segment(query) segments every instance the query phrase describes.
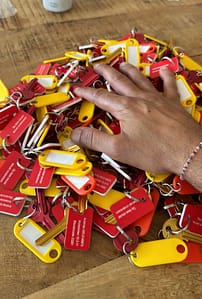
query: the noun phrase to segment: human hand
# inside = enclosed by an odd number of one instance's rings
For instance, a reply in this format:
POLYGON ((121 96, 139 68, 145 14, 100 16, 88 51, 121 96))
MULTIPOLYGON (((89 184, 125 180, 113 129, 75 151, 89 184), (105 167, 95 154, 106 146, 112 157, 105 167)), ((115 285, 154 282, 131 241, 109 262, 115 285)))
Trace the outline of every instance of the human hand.
POLYGON ((121 63, 119 72, 113 68, 107 65, 97 65, 94 70, 106 79, 110 84, 114 92, 109 92, 103 89, 97 89, 88 87, 75 89, 75 93, 79 96, 92 102, 103 110, 110 112, 113 116, 119 120, 121 128, 121 133, 117 135, 112 136, 106 133, 90 127, 80 127, 73 130, 71 138, 76 144, 101 152, 104 152, 112 158, 119 161, 153 173, 171 173, 180 174, 184 163, 192 151, 194 146, 200 141, 201 135, 201 127, 181 105, 178 97, 174 74, 167 69, 160 69, 160 77, 162 78, 164 90, 163 94, 159 93, 148 79, 143 75, 134 67, 127 63, 121 63))

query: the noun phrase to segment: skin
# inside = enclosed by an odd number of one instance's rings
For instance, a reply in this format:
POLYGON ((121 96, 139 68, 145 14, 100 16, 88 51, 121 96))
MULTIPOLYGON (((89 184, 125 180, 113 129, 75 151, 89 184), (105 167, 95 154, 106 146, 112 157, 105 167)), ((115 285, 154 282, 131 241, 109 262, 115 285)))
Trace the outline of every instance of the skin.
MULTIPOLYGON (((80 127, 73 130, 71 137, 72 141, 81 146, 105 153, 113 159, 150 172, 159 174, 170 173, 180 175, 184 164, 196 146, 202 139, 202 131, 201 127, 180 104, 177 91, 174 74, 166 68, 161 67, 160 76, 163 81, 163 86, 164 90, 163 94, 159 93, 148 79, 136 68, 125 62, 120 65, 120 70, 118 71, 108 65, 95 65, 95 71, 106 79, 111 85, 113 92, 109 92, 102 88, 98 89, 88 87, 75 89, 75 94, 92 102, 105 111, 109 112, 120 121, 121 133, 117 135, 111 135, 93 128, 87 127, 80 127)), ((186 172, 184 178, 200 191, 202 191, 202 167, 200 167, 202 160, 202 148, 194 158, 186 172)))

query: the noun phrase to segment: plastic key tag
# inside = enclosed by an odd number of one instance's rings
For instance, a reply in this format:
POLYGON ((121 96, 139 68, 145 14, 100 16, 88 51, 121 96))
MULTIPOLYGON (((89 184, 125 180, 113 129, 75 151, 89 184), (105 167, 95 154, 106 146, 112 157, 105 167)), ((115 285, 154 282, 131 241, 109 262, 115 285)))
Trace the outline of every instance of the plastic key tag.
POLYGON ((52 90, 52 89, 56 88, 57 84, 58 81, 56 76, 50 75, 28 75, 23 77, 22 76, 21 81, 25 81, 29 83, 31 80, 36 78, 38 82, 39 83, 45 88, 48 90, 52 90))
POLYGON ((39 156, 39 163, 45 166, 62 167, 64 168, 75 169, 81 168, 86 162, 86 157, 84 154, 78 153, 70 152, 59 150, 53 150, 49 149, 51 150, 46 150, 40 155, 39 156))
POLYGON ((160 68, 163 66, 165 66, 170 70, 174 72, 177 72, 179 67, 178 58, 176 57, 172 57, 174 58, 165 59, 152 64, 151 63, 150 70, 150 78, 155 78, 159 76, 160 68))
POLYGON ((61 168, 57 167, 57 169, 56 167, 54 173, 59 175, 80 176, 84 176, 88 174, 92 169, 92 163, 88 161, 80 168, 75 170, 59 167, 61 168))
POLYGON ((176 78, 176 83, 179 96, 181 104, 184 108, 188 108, 192 106, 196 103, 196 97, 186 80, 182 75, 177 75, 176 78))
POLYGON ((159 265, 163 264, 176 263, 185 260, 188 254, 188 249, 186 243, 178 238, 171 238, 169 239, 164 239, 158 240, 139 243, 136 249, 135 250, 130 252, 130 259, 132 263, 139 267, 143 267, 159 265))
POLYGON ((9 99, 7 97, 9 96, 9 92, 7 88, 3 82, 4 81, 0 80, 0 108, 5 106, 5 103, 6 105, 9 101, 9 99))
POLYGON ((70 98, 70 96, 65 94, 66 93, 60 92, 56 92, 54 93, 48 94, 35 97, 33 104, 36 108, 39 108, 45 106, 52 105, 65 102, 69 100, 70 98))
POLYGON ((94 192, 89 193, 88 195, 88 199, 90 203, 96 206, 104 209, 108 211, 110 211, 110 209, 111 205, 115 203, 125 197, 125 194, 119 191, 112 189, 107 193, 107 194, 103 196, 98 194, 94 192))
POLYGON ((14 234, 17 239, 22 243, 34 254, 42 261, 46 263, 52 263, 58 260, 61 255, 62 250, 61 246, 57 241, 53 239, 45 244, 46 245, 38 246, 34 243, 39 237, 43 235, 46 231, 31 219, 30 218, 26 219, 23 218, 18 221, 17 222, 14 227, 14 234))
POLYGON ((0 189, 0 213, 9 215, 14 216, 18 216, 21 212, 24 206, 25 202, 25 195, 20 193, 20 192, 11 191, 11 190, 2 189, 1 191, 0 189))
POLYGON ((141 218, 154 210, 154 205, 148 194, 144 188, 139 188, 134 191, 130 193, 130 197, 126 196, 117 202, 112 205, 110 209, 118 225, 122 228, 124 228, 141 218))
POLYGON ((132 224, 131 226, 135 228, 138 232, 139 237, 145 236, 148 232, 150 228, 155 212, 159 201, 160 195, 157 189, 153 188, 151 191, 151 195, 153 204, 154 204, 154 208, 151 212, 147 214, 143 217, 142 217, 133 223, 132 224))
POLYGON ((185 260, 182 261, 182 263, 202 263, 202 244, 194 243, 196 242, 190 242, 190 241, 186 243, 188 248, 188 254, 185 260))
POLYGON ((183 208, 182 213, 179 220, 179 226, 182 228, 188 225, 188 230, 194 233, 201 234, 202 236, 202 204, 185 204, 183 208))
POLYGON ((130 63, 131 64, 136 67, 139 67, 140 61, 139 43, 138 42, 136 39, 131 39, 133 38, 129 39, 125 42, 125 49, 124 47, 125 52, 125 56, 126 62, 130 63))
POLYGON ((42 167, 39 163, 38 159, 37 159, 33 167, 28 181, 28 185, 29 187, 40 188, 45 188, 45 189, 49 187, 51 183, 54 172, 54 167, 42 167))
POLYGON ((95 185, 95 181, 94 177, 88 174, 84 176, 61 176, 62 180, 72 188, 77 194, 82 195, 86 195, 92 191, 95 185))
POLYGON ((116 183, 117 179, 118 178, 114 175, 110 173, 97 168, 93 168, 93 172, 95 180, 96 180, 96 184, 94 189, 92 190, 98 194, 102 195, 106 195, 112 188, 115 183, 116 183))
POLYGON ((82 213, 80 213, 71 209, 70 208, 69 212, 66 229, 65 234, 64 247, 67 249, 76 250, 80 250, 84 251, 89 249, 90 244, 92 227, 93 215, 94 210, 90 207, 89 207, 82 213))
POLYGON ((0 130, 2 130, 8 123, 13 117, 14 115, 18 110, 17 106, 12 104, 11 105, 7 105, 4 107, 0 109, 0 130))
POLYGON ((190 183, 185 180, 181 180, 179 176, 175 175, 177 176, 174 176, 173 181, 173 186, 177 191, 178 189, 180 190, 176 192, 179 194, 198 194, 201 192, 199 191, 193 187, 190 183))
POLYGON ((21 137, 28 127, 32 124, 34 120, 32 116, 29 114, 21 110, 19 110, 16 114, 9 122, 0 133, 0 137, 3 139, 5 138, 7 143, 9 144, 13 144, 21 137))
POLYGON ((21 178, 25 171, 26 170, 22 168, 24 167, 28 167, 31 161, 25 158, 19 153, 15 151, 12 151, 9 155, 0 169, 0 187, 2 187, 6 189, 12 190, 21 178), (18 163, 20 160, 20 165, 18 165, 18 163), (20 166, 21 164, 21 168, 20 166))
POLYGON ((93 118, 95 108, 95 104, 86 100, 83 100, 81 104, 80 111, 79 110, 78 120, 83 123, 87 121, 88 121, 93 118))

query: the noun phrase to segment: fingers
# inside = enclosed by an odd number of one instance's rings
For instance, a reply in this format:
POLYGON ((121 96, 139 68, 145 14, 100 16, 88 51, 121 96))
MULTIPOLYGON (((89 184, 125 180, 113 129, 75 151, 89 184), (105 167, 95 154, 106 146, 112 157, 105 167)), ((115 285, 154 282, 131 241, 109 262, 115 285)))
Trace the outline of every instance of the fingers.
POLYGON ((75 90, 75 94, 94 103, 100 108, 105 111, 109 112, 115 117, 118 119, 122 119, 122 115, 123 107, 128 105, 124 104, 124 103, 128 102, 130 98, 117 95, 114 93, 109 92, 102 88, 98 89, 87 87, 85 88, 76 88, 75 90))
POLYGON ((113 153, 113 148, 112 143, 113 145, 113 139, 117 137, 116 136, 112 136, 105 133, 94 128, 84 127, 80 127, 73 130, 71 136, 72 141, 76 144, 80 145, 82 147, 86 147, 92 149, 96 151, 108 153, 110 155, 112 151, 113 153))
POLYGON ((178 98, 178 94, 177 87, 174 74, 167 68, 162 67, 161 69, 160 67, 160 77, 162 78, 164 87, 164 96, 171 99, 176 98, 178 98))
POLYGON ((105 80, 109 82, 111 86, 114 90, 116 93, 130 97, 138 96, 139 88, 136 86, 134 84, 129 78, 114 68, 108 65, 99 64, 94 67, 95 71, 103 77, 104 77, 105 80))
MULTIPOLYGON (((130 64, 125 62, 124 62, 120 64, 120 71, 124 74, 140 89, 144 91, 150 91, 148 92, 155 91, 156 93, 156 90, 151 82, 136 68, 130 64)), ((137 94, 136 95, 137 97, 137 94)))

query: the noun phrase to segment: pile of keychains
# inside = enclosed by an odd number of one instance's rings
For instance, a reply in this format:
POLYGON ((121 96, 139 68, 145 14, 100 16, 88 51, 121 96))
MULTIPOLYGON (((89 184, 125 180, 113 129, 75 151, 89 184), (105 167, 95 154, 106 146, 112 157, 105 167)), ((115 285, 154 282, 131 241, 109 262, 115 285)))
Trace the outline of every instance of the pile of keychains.
POLYGON ((14 226, 14 235, 41 260, 47 263, 54 262, 61 256, 62 250, 88 250, 90 246, 92 228, 110 238, 117 249, 128 257, 131 262, 139 267, 180 262, 202 262, 202 208, 200 192, 178 176, 173 174, 162 175, 150 173, 114 160, 105 153, 82 148, 72 142, 70 136, 73 129, 80 126, 90 126, 109 134, 119 134, 121 130, 118 119, 86 100, 76 96, 75 89, 79 86, 88 86, 96 88, 103 88, 110 93, 112 89, 108 82, 93 69, 94 64, 107 64, 119 70, 120 63, 126 61, 139 69, 152 83, 159 92, 163 92, 162 81, 158 73, 162 66, 166 66, 175 73, 180 103, 197 122, 202 124, 202 67, 194 61, 179 47, 175 47, 169 43, 136 31, 132 31, 118 40, 92 40, 86 45, 81 45, 74 51, 66 51, 62 57, 47 60, 37 66, 34 72, 21 78, 18 84, 10 89, 0 80, 0 146, 1 150, 0 171, 0 213, 14 216, 21 216, 14 226), (141 238, 149 232, 159 199, 168 213, 168 218, 164 224, 157 240, 143 242, 141 238))

